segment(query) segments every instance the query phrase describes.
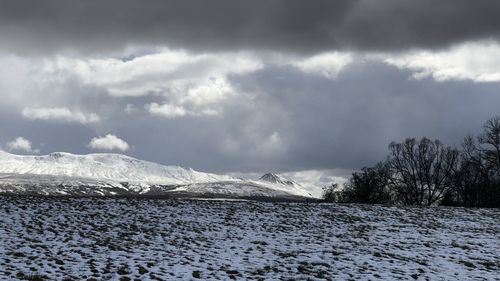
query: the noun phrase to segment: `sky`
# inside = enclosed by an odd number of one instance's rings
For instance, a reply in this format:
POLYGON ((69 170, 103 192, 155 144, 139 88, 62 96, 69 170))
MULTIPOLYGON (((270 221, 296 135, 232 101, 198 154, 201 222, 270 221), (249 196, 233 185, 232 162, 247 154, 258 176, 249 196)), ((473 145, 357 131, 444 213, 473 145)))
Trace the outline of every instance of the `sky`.
POLYGON ((388 143, 410 137, 439 139, 448 145, 459 146, 464 135, 479 132, 483 123, 500 112, 500 2, 495 0, 413 0, 345 0, 204 1, 134 0, 49 0, 45 1, 1 0, 0 8, 0 148, 15 154, 46 154, 57 151, 81 154, 106 152, 126 154, 141 159, 168 165, 180 165, 207 172, 257 175, 266 172, 284 173, 296 179, 324 184, 347 176, 351 171, 372 165, 386 157, 388 143))

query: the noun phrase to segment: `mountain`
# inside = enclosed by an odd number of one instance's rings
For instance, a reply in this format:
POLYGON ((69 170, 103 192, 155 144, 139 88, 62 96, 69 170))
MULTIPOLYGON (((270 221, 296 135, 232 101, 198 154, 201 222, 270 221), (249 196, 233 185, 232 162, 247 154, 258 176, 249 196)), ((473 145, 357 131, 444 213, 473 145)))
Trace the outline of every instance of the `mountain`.
POLYGON ((164 166, 154 163, 140 160, 127 156, 116 154, 100 154, 78 155, 58 152, 43 156, 20 156, 14 155, 4 152, 0 152, 0 174, 41 175, 47 175, 117 181, 121 182, 165 184, 171 185, 198 182, 207 182, 233 180, 233 177, 198 172, 191 169, 177 166, 164 166))
POLYGON ((0 193, 19 194, 88 196, 108 196, 112 195, 131 196, 197 197, 296 199, 303 199, 311 197, 309 193, 299 186, 276 175, 267 177, 263 176, 259 181, 239 179, 230 176, 199 172, 192 169, 176 166, 166 166, 118 154, 98 154, 78 155, 60 152, 50 154, 43 156, 20 156, 0 151, 0 193))
POLYGON ((291 186, 296 185, 296 183, 283 177, 276 174, 270 173, 266 173, 259 179, 262 181, 264 181, 272 183, 285 185, 289 185, 291 186))

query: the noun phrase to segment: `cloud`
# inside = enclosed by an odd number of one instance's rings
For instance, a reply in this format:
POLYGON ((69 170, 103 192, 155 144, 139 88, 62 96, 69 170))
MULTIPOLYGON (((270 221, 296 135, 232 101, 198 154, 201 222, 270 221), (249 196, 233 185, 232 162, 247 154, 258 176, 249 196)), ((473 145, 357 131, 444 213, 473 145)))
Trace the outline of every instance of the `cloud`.
POLYGON ((83 84, 104 89, 112 96, 119 97, 136 97, 149 95, 178 96, 202 86, 213 78, 225 80, 227 76, 248 73, 261 69, 264 65, 257 57, 246 53, 192 53, 182 50, 159 49, 149 54, 135 57, 129 60, 124 60, 117 58, 79 58, 59 56, 54 60, 46 60, 44 68, 47 75, 57 76, 69 79, 76 79, 83 84))
MULTIPOLYGON (((498 80, 499 3, 492 1, 447 0, 439 1, 379 0, 322 0, 230 1, 214 0, 207 3, 191 0, 180 1, 152 0, 146 5, 130 0, 86 1, 75 6, 72 0, 56 0, 31 2, 4 0, 0 12, 0 119, 9 121, 0 123, 2 142, 22 135, 39 144, 45 143, 44 150, 86 153, 94 147, 81 145, 81 140, 111 139, 107 136, 91 139, 111 131, 137 146, 129 152, 140 158, 167 164, 178 164, 215 172, 272 170, 276 171, 321 170, 339 167, 354 169, 373 164, 386 156, 388 142, 409 136, 439 138, 450 144, 457 144, 464 134, 478 130, 485 119, 498 112, 498 83, 475 83, 498 80), (61 121, 64 125, 51 122, 31 122, 31 119, 61 121)), ((121 149, 101 143, 101 149, 121 149)))
POLYGON ((146 106, 146 109, 152 114, 157 115, 168 118, 173 118, 186 116, 188 113, 184 107, 167 104, 160 105, 157 103, 153 103, 151 104, 146 106))
POLYGON ((321 75, 332 79, 336 77, 340 72, 343 68, 350 64, 353 60, 352 56, 348 53, 330 52, 316 55, 305 59, 295 61, 290 64, 296 67, 300 70, 306 73, 315 74, 321 75))
POLYGON ((242 1, 213 0, 204 4, 196 0, 175 1, 171 0, 150 0, 147 5, 133 0, 87 0, 83 4, 65 0, 38 1, 34 4, 28 0, 4 0, 0 12, 0 35, 3 50, 20 53, 56 53, 70 50, 91 53, 112 52, 130 45, 166 45, 176 48, 189 48, 193 50, 277 50, 285 52, 316 53, 337 49, 353 49, 374 51, 395 50, 417 47, 431 49, 441 48, 465 41, 488 38, 498 40, 500 33, 498 29, 500 2, 488 0, 442 0, 438 2, 431 0, 376 0, 309 0, 242 1))
POLYGON ((38 150, 33 150, 32 147, 32 142, 22 137, 17 137, 16 139, 12 141, 7 143, 6 146, 9 150, 13 151, 17 151, 30 152, 38 153, 38 150))
MULTIPOLYGON (((9 108, 23 106, 25 106, 27 102, 39 99, 43 96, 39 94, 43 87, 40 87, 40 71, 38 71, 37 65, 39 65, 40 61, 8 54, 8 55, 0 53, 0 91, 2 100, 0 107, 4 106, 9 108), (38 95, 34 94, 36 91, 38 95)), ((47 99, 47 95, 43 95, 45 99, 47 99)))
POLYGON ((166 103, 161 105, 157 103, 152 103, 145 106, 145 107, 151 114, 161 116, 167 118, 175 118, 187 116, 194 116, 198 117, 215 116, 220 114, 222 110, 222 102, 231 97, 235 91, 230 83, 225 79, 219 79, 211 78, 205 83, 190 89, 187 92, 184 96, 178 96, 177 99, 173 98, 170 99, 170 103, 166 103))
MULTIPOLYGON (((393 140, 398 141, 411 136, 437 138, 450 145, 460 145, 461 138, 468 133, 477 133, 486 119, 498 113, 498 83, 476 83, 470 80, 436 82, 432 79, 408 79, 408 73, 388 64, 370 60, 361 64, 354 55, 354 61, 334 79, 302 72, 287 64, 270 64, 255 72, 228 76, 227 81, 234 91, 223 99, 216 98, 214 102, 200 102, 207 108, 219 110, 219 114, 208 118, 189 115, 168 119, 152 114, 143 105, 156 103, 160 106, 167 104, 181 106, 190 113, 197 102, 178 104, 189 92, 185 92, 178 99, 167 96, 150 95, 135 97, 115 97, 93 87, 82 87, 79 81, 73 81, 61 93, 60 100, 47 102, 71 108, 89 108, 105 117, 95 126, 81 126, 70 123, 61 125, 50 122, 32 122, 19 114, 22 108, 35 106, 43 101, 30 104, 17 108, 2 100, 0 114, 0 127, 0 142, 5 143, 21 135, 37 144, 44 143, 43 151, 67 151, 75 153, 88 153, 92 149, 86 145, 94 137, 111 133, 134 145, 135 149, 129 148, 128 153, 137 158, 167 164, 188 166, 203 171, 222 173, 232 171, 249 172, 319 170, 336 168, 356 169, 374 164, 386 156, 388 143, 393 140), (123 111, 127 104, 132 104, 136 110, 130 115, 123 111), (81 140, 88 140, 83 146, 81 140)), ((47 98, 44 94, 51 96, 55 87, 37 93, 41 99, 47 98)), ((205 83, 213 83, 209 78, 205 83)))
POLYGON ((212 104, 217 103, 228 98, 235 91, 230 83, 225 79, 221 79, 211 78, 205 83, 193 88, 189 89, 186 96, 182 97, 181 102, 198 106, 208 105, 212 104))
POLYGON ((88 147, 89 147, 96 150, 110 150, 108 151, 115 150, 126 151, 130 149, 130 147, 128 143, 114 135, 110 134, 105 135, 107 136, 101 137, 96 137, 92 139, 88 145, 88 147))
POLYGON ((442 51, 414 51, 400 55, 386 55, 385 62, 401 69, 407 69, 413 72, 413 78, 420 79, 430 77, 436 81, 459 80, 471 80, 477 82, 496 82, 500 81, 500 44, 492 41, 484 41, 480 42, 470 42, 458 45, 442 51))
POLYGON ((52 63, 57 59, 53 57, 39 58, 22 57, 11 55, 5 55, 0 52, 0 111, 12 111, 28 120, 32 117, 37 120, 56 121, 60 123, 72 124, 76 123, 95 124, 103 121, 101 117, 105 116, 109 113, 111 105, 121 104, 121 101, 114 100, 100 89, 94 86, 82 84, 66 73, 56 73, 46 66, 52 63), (22 116, 25 109, 26 117, 22 116))
POLYGON ((67 108, 63 107, 56 107, 52 108, 44 107, 34 108, 28 107, 23 109, 22 114, 25 118, 32 120, 57 121, 61 122, 74 123, 87 124, 100 122, 101 118, 97 114, 93 113, 88 114, 78 111, 73 111, 67 108))
POLYGON ((281 136, 279 132, 275 131, 266 138, 261 139, 256 149, 255 153, 259 154, 259 155, 267 157, 271 156, 272 157, 279 156, 287 152, 287 145, 285 141, 281 136))
MULTIPOLYGON (((262 69, 264 65, 259 57, 245 53, 211 53, 195 54, 180 50, 162 49, 154 53, 135 57, 129 60, 123 60, 114 58, 100 59, 71 58, 59 56, 53 60, 45 60, 42 70, 47 77, 59 77, 60 80, 75 81, 89 87, 100 89, 108 93, 111 97, 130 98, 155 97, 155 101, 146 105, 146 109, 151 113, 169 118, 189 116, 210 116, 219 115, 222 110, 221 103, 234 95, 235 91, 229 80, 231 76, 248 74, 262 69)), ((125 113, 130 113, 135 109, 131 103, 125 109, 125 113)))

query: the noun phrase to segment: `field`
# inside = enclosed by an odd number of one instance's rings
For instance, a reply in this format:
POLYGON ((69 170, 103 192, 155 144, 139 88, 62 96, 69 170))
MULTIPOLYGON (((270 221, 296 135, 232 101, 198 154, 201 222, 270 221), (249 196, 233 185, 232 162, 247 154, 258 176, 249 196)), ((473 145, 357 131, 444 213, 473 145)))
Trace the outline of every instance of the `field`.
POLYGON ((170 280, 174 279, 231 280, 350 280, 398 279, 433 280, 500 280, 500 210, 489 209, 437 208, 406 208, 377 206, 225 201, 132 199, 18 197, 2 196, 0 200, 0 280, 170 280))

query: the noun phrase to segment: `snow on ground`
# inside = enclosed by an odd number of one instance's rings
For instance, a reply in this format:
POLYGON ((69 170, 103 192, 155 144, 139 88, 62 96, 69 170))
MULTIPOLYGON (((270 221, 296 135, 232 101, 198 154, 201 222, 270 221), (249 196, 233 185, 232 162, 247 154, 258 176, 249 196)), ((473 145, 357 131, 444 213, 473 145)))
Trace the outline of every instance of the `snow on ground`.
POLYGON ((180 279, 227 280, 233 279, 274 280, 332 280, 413 279, 422 280, 500 280, 500 210, 487 209, 439 208, 406 208, 375 206, 289 203, 269 203, 245 201, 164 200, 136 199, 11 197, 4 195, 0 200, 0 280, 24 279, 37 280, 164 280, 180 279))

